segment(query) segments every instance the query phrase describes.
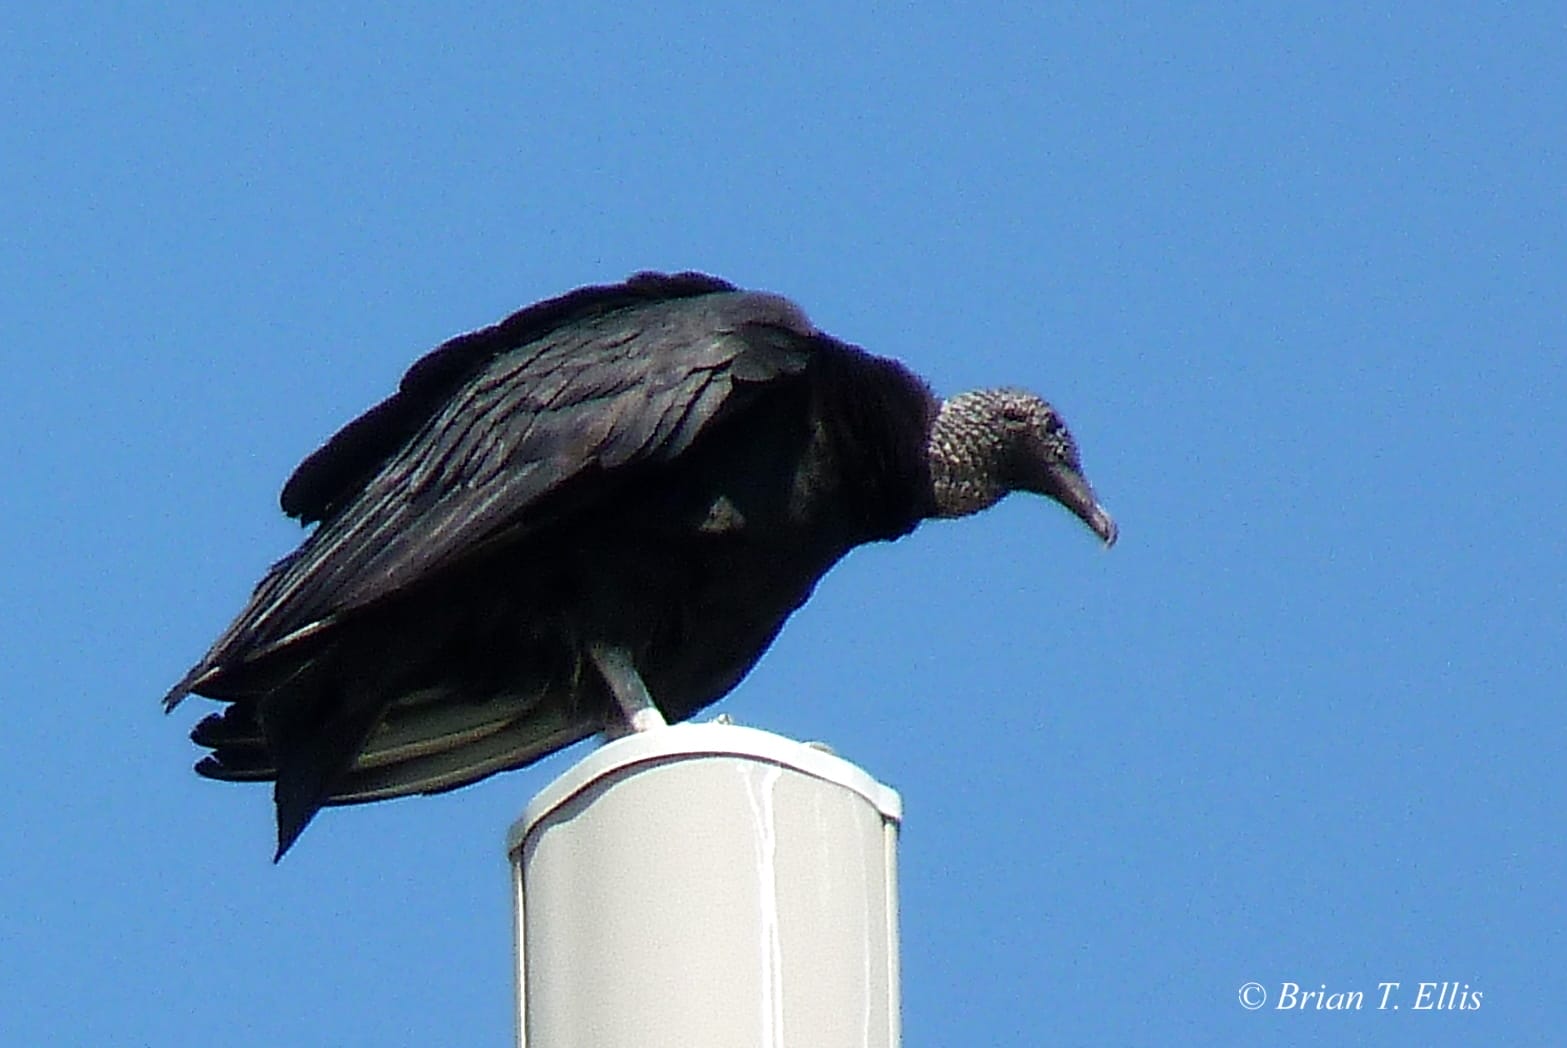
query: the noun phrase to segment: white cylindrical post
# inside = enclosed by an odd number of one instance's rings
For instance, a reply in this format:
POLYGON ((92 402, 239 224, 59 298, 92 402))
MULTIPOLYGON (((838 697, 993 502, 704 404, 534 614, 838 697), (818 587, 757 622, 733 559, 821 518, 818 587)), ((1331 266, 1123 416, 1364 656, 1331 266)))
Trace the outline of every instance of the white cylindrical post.
POLYGON ((717 723, 682 724, 616 739, 590 754, 535 796, 508 836, 517 912, 519 1043, 527 1048, 896 1048, 900 1040, 895 842, 902 807, 897 794, 857 767, 821 749, 758 730, 717 723))

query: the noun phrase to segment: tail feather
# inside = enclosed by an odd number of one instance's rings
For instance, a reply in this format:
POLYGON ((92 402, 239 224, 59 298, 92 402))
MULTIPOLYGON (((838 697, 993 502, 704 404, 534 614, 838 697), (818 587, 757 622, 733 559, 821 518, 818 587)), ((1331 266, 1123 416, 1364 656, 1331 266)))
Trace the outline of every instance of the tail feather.
POLYGON ((231 782, 264 782, 276 780, 276 772, 269 754, 263 749, 254 753, 236 753, 228 752, 206 756, 196 763, 194 770, 205 778, 231 782))
POLYGON ((420 793, 439 793, 465 786, 497 773, 523 767, 592 734, 597 729, 579 720, 529 715, 492 734, 463 741, 447 749, 432 750, 399 762, 375 767, 357 767, 345 778, 328 803, 335 805, 361 803, 420 793))
POLYGON ((276 768, 274 792, 278 830, 278 844, 275 861, 282 857, 334 791, 385 711, 385 704, 373 690, 350 686, 271 695, 258 706, 258 717, 276 768))
POLYGON ((463 700, 440 688, 407 693, 389 706, 372 696, 385 693, 378 688, 336 687, 316 674, 295 679, 288 690, 259 699, 241 699, 199 721, 190 735, 194 742, 212 751, 195 766, 203 777, 234 782, 275 781, 279 860, 323 806, 361 803, 420 793, 441 792, 469 784, 499 772, 524 766, 598 731, 600 722, 573 703, 551 702, 548 692, 522 698, 513 693, 479 701, 463 700))
POLYGON ((444 752, 495 733, 524 717, 537 705, 537 698, 525 702, 510 694, 503 694, 479 701, 466 700, 443 689, 433 689, 427 692, 405 697, 394 702, 381 724, 367 741, 356 763, 356 768, 367 768, 400 763, 429 754, 444 752))

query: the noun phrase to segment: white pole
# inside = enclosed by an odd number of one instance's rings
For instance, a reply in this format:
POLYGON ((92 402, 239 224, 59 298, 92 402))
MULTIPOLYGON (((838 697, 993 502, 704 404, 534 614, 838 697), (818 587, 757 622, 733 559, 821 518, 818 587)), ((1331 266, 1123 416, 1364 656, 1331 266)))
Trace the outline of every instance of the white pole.
POLYGON ((825 750, 754 729, 707 723, 681 724, 616 739, 590 754, 535 796, 509 835, 516 912, 519 1046, 534 1048, 897 1048, 900 1039, 895 851, 902 803, 894 791, 825 750))

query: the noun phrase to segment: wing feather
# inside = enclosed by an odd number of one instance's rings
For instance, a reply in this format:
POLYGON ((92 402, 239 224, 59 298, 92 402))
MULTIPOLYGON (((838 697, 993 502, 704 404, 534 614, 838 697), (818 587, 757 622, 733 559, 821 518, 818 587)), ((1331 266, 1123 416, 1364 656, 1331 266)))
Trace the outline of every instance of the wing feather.
MULTIPOLYGON (((607 497, 632 465, 676 457, 733 404, 737 385, 752 387, 804 369, 813 328, 795 306, 776 296, 721 290, 694 298, 642 301, 542 332, 532 341, 499 354, 458 383, 444 402, 352 492, 330 492, 323 477, 347 478, 351 466, 319 460, 319 475, 295 493, 295 504, 330 505, 330 512, 296 552, 278 563, 260 582, 248 606, 208 654, 165 699, 171 706, 256 651, 276 651, 280 637, 309 634, 323 623, 389 596, 469 555, 504 528, 508 541, 522 540, 566 482, 607 497)), ((451 379, 422 361, 404 380, 404 389, 451 379)), ((361 435, 351 451, 363 457, 372 437, 361 435)), ((361 418, 334 439, 353 433, 361 418)))

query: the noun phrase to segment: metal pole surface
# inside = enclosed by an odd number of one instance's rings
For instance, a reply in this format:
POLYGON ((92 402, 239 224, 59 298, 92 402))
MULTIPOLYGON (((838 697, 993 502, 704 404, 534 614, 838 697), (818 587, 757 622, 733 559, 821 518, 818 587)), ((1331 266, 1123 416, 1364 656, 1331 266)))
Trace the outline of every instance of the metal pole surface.
POLYGON ((900 1039, 895 841, 902 808, 897 794, 857 767, 821 749, 751 728, 706 722, 678 725, 616 739, 589 754, 537 795, 508 835, 516 911, 519 1045, 530 1048, 897 1048, 900 1039))

